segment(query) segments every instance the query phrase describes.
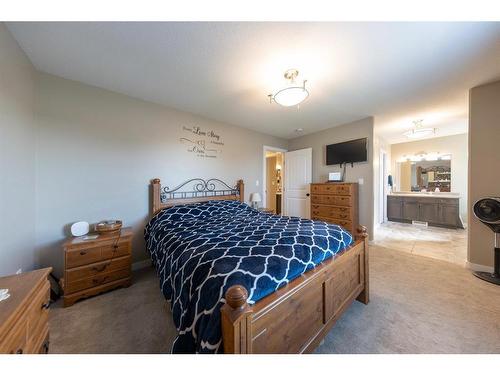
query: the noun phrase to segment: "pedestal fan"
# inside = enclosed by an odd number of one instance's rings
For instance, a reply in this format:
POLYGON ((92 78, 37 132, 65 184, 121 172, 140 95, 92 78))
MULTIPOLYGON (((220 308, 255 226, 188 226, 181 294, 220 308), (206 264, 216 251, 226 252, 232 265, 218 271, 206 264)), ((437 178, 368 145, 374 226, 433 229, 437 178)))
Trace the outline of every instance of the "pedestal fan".
POLYGON ((484 272, 472 272, 475 276, 489 282, 500 285, 500 197, 488 197, 479 200, 474 204, 473 209, 475 215, 481 222, 489 227, 494 233, 494 273, 484 272))

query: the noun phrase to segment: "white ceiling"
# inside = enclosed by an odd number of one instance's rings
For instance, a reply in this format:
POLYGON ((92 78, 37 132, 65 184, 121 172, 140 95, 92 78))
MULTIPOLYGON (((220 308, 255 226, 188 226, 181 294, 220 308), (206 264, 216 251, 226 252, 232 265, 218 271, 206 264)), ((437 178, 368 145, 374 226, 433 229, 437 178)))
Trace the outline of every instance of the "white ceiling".
POLYGON ((305 134, 372 115, 376 118, 376 131, 392 143, 404 141, 400 134, 410 128, 412 120, 424 118, 424 124, 438 128, 436 136, 461 133, 467 130, 467 94, 470 87, 500 78, 500 23, 172 23, 7 23, 9 29, 38 70, 229 123, 286 138, 297 137, 296 128, 303 128, 305 134), (311 95, 299 108, 285 108, 270 103, 266 95, 284 85, 283 72, 289 68, 298 68, 303 79, 307 79, 311 95))

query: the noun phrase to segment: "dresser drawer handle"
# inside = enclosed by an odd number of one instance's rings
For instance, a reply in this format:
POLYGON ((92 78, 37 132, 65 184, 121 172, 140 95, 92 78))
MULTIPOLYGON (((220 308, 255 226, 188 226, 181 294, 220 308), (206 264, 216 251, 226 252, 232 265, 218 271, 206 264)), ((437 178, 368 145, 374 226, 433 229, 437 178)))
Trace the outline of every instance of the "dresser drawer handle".
POLYGON ((92 282, 95 284, 100 284, 105 282, 108 278, 108 276, 106 276, 100 279, 92 279, 92 282))
POLYGON ((82 256, 87 254, 87 252, 82 250, 82 252, 81 250, 79 254, 82 256))
POLYGON ((47 302, 42 304, 41 307, 42 311, 44 309, 48 310, 49 309, 51 304, 50 300, 47 302))
POLYGON ((21 348, 17 350, 15 354, 23 354, 23 349, 21 348))
POLYGON ((106 265, 103 265, 99 267, 92 267, 92 270, 97 272, 101 272, 105 270, 107 268, 108 264, 104 264, 106 265))

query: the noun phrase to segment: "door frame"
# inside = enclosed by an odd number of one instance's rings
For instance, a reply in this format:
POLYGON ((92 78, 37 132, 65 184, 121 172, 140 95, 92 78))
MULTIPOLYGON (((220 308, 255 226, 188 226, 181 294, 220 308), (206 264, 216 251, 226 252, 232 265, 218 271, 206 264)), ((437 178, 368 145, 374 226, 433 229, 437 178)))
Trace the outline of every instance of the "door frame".
MULTIPOLYGON (((261 187, 262 195, 262 200, 263 204, 266 204, 267 200, 267 195, 266 191, 267 185, 267 173, 266 156, 266 152, 269 151, 276 152, 280 152, 284 153, 289 151, 286 149, 276 147, 264 145, 263 147, 263 151, 262 156, 263 154, 262 166, 263 164, 262 173, 262 189, 261 187)), ((283 182, 284 168, 284 157, 283 159, 283 163, 281 173, 281 178, 283 182)), ((282 210, 283 208, 283 195, 282 193, 281 200, 282 200, 281 204, 282 210)))
POLYGON ((381 148, 379 155, 379 198, 379 207, 378 211, 379 214, 377 220, 377 225, 383 223, 387 221, 387 195, 388 191, 387 186, 388 171, 387 164, 387 156, 388 154, 386 150, 381 148))

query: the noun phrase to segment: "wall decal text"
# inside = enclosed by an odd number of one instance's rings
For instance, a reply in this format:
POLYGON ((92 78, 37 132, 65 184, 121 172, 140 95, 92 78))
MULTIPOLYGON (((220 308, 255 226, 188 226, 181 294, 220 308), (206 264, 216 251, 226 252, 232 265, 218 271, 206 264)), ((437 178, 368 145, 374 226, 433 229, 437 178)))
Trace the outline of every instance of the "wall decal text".
POLYGON ((182 130, 186 135, 180 138, 180 142, 187 145, 186 150, 191 153, 192 153, 198 157, 211 158, 216 158, 222 151, 221 149, 224 144, 221 136, 213 130, 207 130, 197 126, 188 127, 183 125, 182 130))

